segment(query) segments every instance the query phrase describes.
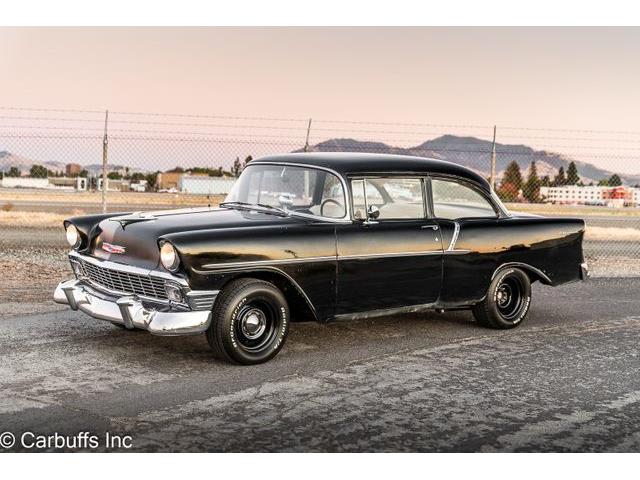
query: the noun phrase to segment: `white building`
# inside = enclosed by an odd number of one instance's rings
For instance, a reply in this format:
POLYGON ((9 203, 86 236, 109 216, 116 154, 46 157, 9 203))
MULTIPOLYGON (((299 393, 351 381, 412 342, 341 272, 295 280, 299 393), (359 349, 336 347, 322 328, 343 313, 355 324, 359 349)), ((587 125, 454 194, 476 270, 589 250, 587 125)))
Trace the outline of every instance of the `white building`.
POLYGON ((604 205, 604 200, 603 192, 610 187, 598 186, 588 186, 566 185, 567 186, 547 187, 540 187, 540 195, 544 198, 547 203, 589 204, 595 205, 600 204, 604 205))
POLYGON ((178 190, 183 193, 194 194, 209 194, 213 195, 220 194, 228 194, 236 180, 235 178, 223 177, 214 177, 199 175, 184 175, 181 175, 178 181, 178 190))
POLYGON ((53 177, 43 178, 21 177, 5 177, 0 180, 0 187, 5 188, 18 188, 41 189, 70 190, 88 190, 88 178, 76 177, 72 178, 66 177, 53 177))
POLYGON ((4 188, 21 188, 44 189, 50 188, 49 178, 14 177, 5 177, 0 181, 0 185, 4 188))
POLYGON ((602 186, 588 186, 566 185, 567 186, 547 187, 540 187, 540 194, 546 203, 580 205, 600 205, 612 207, 635 206, 640 205, 640 189, 631 187, 621 186, 616 187, 602 186))
POLYGON ((129 187, 131 191, 138 192, 145 192, 147 188, 147 180, 141 180, 138 182, 134 182, 130 183, 129 187))

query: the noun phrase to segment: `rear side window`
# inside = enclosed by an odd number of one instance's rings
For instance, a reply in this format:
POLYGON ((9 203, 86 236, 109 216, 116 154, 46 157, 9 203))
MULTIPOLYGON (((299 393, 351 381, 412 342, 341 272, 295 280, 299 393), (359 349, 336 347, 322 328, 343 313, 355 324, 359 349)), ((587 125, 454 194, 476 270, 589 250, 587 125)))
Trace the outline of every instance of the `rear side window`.
POLYGON ((481 194, 474 189, 455 180, 431 179, 431 186, 433 201, 434 215, 438 218, 454 220, 461 218, 484 218, 489 217, 496 218, 497 214, 490 202, 481 194))

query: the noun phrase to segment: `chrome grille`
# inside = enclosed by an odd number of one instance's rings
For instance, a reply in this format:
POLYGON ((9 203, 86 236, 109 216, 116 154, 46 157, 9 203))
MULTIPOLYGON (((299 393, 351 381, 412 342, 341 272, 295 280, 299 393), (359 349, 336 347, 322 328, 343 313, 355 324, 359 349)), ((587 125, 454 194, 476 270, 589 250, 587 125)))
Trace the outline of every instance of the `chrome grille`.
POLYGON ((110 290, 128 294, 133 294, 167 300, 164 280, 152 277, 104 267, 81 260, 74 259, 72 262, 78 262, 81 266, 83 276, 89 279, 91 282, 110 290))

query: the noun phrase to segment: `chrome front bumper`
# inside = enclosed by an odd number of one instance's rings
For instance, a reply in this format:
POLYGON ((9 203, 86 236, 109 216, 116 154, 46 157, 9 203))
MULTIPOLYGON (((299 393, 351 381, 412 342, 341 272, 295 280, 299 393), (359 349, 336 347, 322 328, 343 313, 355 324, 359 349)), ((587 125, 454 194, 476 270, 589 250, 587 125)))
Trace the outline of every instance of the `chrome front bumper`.
POLYGON ((79 310, 95 318, 123 325, 129 329, 138 328, 146 330, 155 335, 170 336, 196 334, 205 332, 211 323, 211 310, 161 311, 145 307, 140 299, 134 295, 125 295, 115 298, 102 295, 80 280, 70 280, 59 283, 54 293, 54 302, 69 305, 72 310, 79 310))

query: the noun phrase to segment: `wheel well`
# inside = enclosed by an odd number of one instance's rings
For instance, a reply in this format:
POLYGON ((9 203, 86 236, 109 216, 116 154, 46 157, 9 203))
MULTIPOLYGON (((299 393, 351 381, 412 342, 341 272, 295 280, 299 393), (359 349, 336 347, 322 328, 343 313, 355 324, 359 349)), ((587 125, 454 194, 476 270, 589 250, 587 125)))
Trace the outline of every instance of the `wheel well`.
POLYGON ((523 271, 528 277, 531 283, 538 281, 545 285, 551 285, 552 283, 548 276, 536 268, 524 263, 508 263, 502 265, 495 270, 492 278, 492 280, 499 271, 510 267, 517 268, 523 271))
MULTIPOLYGON (((263 280, 273 284, 282 292, 286 299, 290 309, 292 321, 316 321, 317 319, 315 312, 310 302, 297 285, 289 278, 285 275, 281 273, 273 271, 253 271, 251 272, 243 272, 229 279, 229 281, 241 278, 253 278, 263 280)), ((221 288, 224 288, 228 282, 221 288)))
POLYGON ((533 271, 525 267, 521 268, 524 272, 529 278, 531 284, 532 284, 536 281, 539 281, 544 284, 546 282, 545 281, 540 275, 533 271))

